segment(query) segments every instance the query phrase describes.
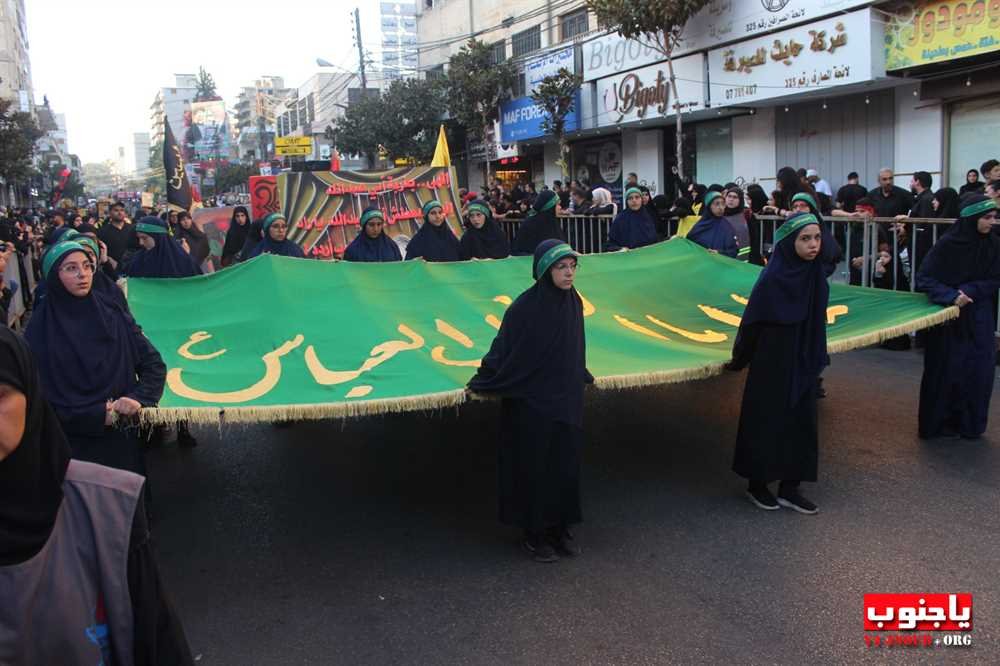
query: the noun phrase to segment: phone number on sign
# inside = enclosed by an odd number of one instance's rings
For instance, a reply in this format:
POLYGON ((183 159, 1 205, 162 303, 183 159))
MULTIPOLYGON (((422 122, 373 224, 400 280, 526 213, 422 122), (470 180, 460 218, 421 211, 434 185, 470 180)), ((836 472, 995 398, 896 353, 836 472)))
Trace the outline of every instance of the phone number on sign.
POLYGON ((872 648, 883 647, 887 648, 900 647, 933 647, 937 646, 956 647, 967 647, 972 645, 972 636, 968 634, 946 634, 936 637, 929 634, 891 634, 887 635, 864 635, 866 647, 872 648))
POLYGON ((737 99, 745 97, 751 97, 757 95, 757 85, 748 85, 744 86, 741 86, 725 89, 725 96, 727 100, 737 99))

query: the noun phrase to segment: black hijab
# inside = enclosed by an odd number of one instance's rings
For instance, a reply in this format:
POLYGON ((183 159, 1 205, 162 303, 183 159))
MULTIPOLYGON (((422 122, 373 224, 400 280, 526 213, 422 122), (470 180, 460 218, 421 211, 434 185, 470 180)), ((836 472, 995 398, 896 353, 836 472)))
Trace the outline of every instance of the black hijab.
POLYGON ((461 246, 451 229, 446 218, 440 225, 435 226, 429 222, 429 213, 435 208, 443 208, 439 202, 432 200, 423 205, 422 209, 424 218, 424 223, 407 246, 406 253, 406 260, 421 258, 429 262, 452 262, 461 260, 461 246))
POLYGON ((938 240, 920 266, 919 272, 953 288, 958 288, 965 283, 983 280, 1000 280, 1000 237, 993 233, 979 234, 977 227, 978 219, 996 207, 995 203, 983 194, 974 193, 963 196, 959 219, 938 240))
POLYGON ((736 188, 729 188, 724 192, 724 196, 731 192, 733 192, 737 194, 739 198, 739 204, 734 208, 726 207, 722 216, 727 217, 735 215, 742 215, 745 208, 745 199, 743 191, 738 187, 736 188))
POLYGON ((243 206, 235 206, 233 213, 227 232, 222 252, 222 257, 234 257, 242 250, 245 245, 251 223, 251 219, 247 208, 243 206), (236 222, 236 215, 241 212, 244 214, 246 220, 245 224, 241 225, 236 222))
POLYGON ((382 212, 376 207, 370 207, 364 211, 360 219, 361 228, 358 234, 347 247, 344 254, 344 260, 354 262, 389 262, 402 260, 402 255, 398 245, 382 231, 378 237, 373 239, 368 236, 365 227, 369 220, 378 219, 385 220, 382 212))
POLYGON ((951 187, 945 187, 940 189, 933 195, 939 204, 937 212, 937 217, 943 219, 955 219, 959 217, 960 211, 959 203, 960 199, 959 193, 951 187))
POLYGON ((259 219, 252 222, 248 222, 248 227, 247 236, 243 247, 238 256, 241 262, 247 259, 263 239, 263 220, 259 219))
POLYGON ((70 449, 55 412, 45 399, 40 384, 39 375, 29 348, 19 336, 8 329, 0 327, 0 385, 5 384, 26 396, 25 429, 19 445, 10 455, 0 461, 0 566, 19 564, 36 555, 46 543, 53 528, 63 496, 62 485, 70 457, 70 449))
POLYGON ((137 383, 135 370, 140 356, 134 342, 135 321, 115 300, 93 288, 86 296, 76 297, 66 289, 59 277, 59 268, 66 259, 84 251, 82 245, 69 240, 54 247, 43 263, 48 294, 30 318, 25 337, 36 359, 46 397, 60 413, 89 412, 105 404, 108 399, 128 394, 137 383))
POLYGON ((548 239, 555 239, 566 240, 556 215, 556 206, 560 201, 554 192, 550 190, 543 190, 536 198, 526 219, 521 223, 512 247, 511 253, 516 256, 531 255, 542 242, 548 239))
POLYGON ((578 426, 582 425, 584 384, 594 380, 586 368, 586 348, 581 298, 575 289, 564 290, 556 287, 551 278, 550 267, 566 256, 577 256, 570 246, 557 239, 549 239, 539 244, 534 253, 533 272, 535 283, 520 295, 505 313, 501 327, 477 373, 469 383, 470 390, 524 400, 546 419, 578 426))
POLYGON ((762 324, 797 325, 795 360, 790 393, 786 407, 794 407, 806 392, 814 388, 819 374, 828 363, 826 328, 829 288, 820 255, 814 261, 806 261, 799 257, 795 249, 795 242, 802 229, 812 224, 821 225, 818 219, 810 213, 799 213, 790 217, 775 233, 776 245, 771 259, 759 276, 751 293, 742 318, 734 347, 738 347, 745 341, 756 337, 747 335, 749 329, 762 324))
POLYGON ((185 229, 180 222, 180 216, 179 214, 177 227, 178 235, 178 240, 186 240, 190 251, 190 255, 196 266, 200 267, 210 253, 210 247, 207 235, 196 226, 191 216, 186 216, 190 221, 190 228, 185 229))
POLYGON ((647 206, 643 205, 636 211, 628 207, 628 197, 637 191, 642 195, 642 188, 630 187, 625 193, 625 206, 614 219, 609 228, 608 237, 609 243, 612 247, 625 248, 638 248, 658 242, 655 225, 655 217, 651 216, 647 206))
POLYGON ((466 228, 460 242, 463 260, 476 259, 500 259, 510 256, 510 245, 504 232, 493 218, 489 207, 484 201, 475 201, 468 203, 466 216, 474 212, 482 213, 485 217, 485 224, 477 230, 470 222, 466 222, 466 228))
POLYGON ((141 219, 136 226, 136 231, 149 235, 154 239, 155 245, 151 250, 142 249, 135 253, 122 272, 129 277, 146 278, 178 278, 199 275, 201 272, 194 260, 183 248, 180 243, 167 234, 167 223, 154 216, 148 216, 141 219))
POLYGON ((750 185, 747 190, 750 201, 751 213, 760 214, 763 208, 768 203, 768 197, 766 193, 760 185, 755 183, 750 185))

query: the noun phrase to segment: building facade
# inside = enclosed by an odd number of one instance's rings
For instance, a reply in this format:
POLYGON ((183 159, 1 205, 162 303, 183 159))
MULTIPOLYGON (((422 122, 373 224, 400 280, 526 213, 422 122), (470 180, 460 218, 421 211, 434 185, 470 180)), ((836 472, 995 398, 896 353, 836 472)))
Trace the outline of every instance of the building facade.
POLYGON ((25 112, 31 112, 34 96, 32 83, 25 5, 24 0, 0 0, 0 98, 17 100, 16 109, 25 112))
POLYGON ((168 119, 174 136, 178 137, 183 132, 185 125, 185 112, 190 111, 190 105, 197 93, 196 85, 197 77, 193 74, 175 74, 175 85, 159 89, 150 108, 150 139, 152 145, 158 145, 163 142, 164 132, 164 118, 168 119))
POLYGON ((276 130, 276 120, 279 113, 285 110, 281 108, 285 99, 292 93, 285 85, 283 77, 273 76, 262 76, 250 86, 244 86, 239 93, 235 107, 235 124, 234 129, 239 158, 244 161, 267 160, 273 156, 273 141, 276 130))
POLYGON ((352 74, 330 73, 318 73, 309 78, 303 85, 291 90, 277 107, 276 116, 276 133, 278 137, 312 137, 312 153, 302 159, 311 160, 330 159, 331 145, 325 134, 326 128, 334 123, 335 119, 342 115, 348 104, 350 85, 357 78, 352 74))
MULTIPOLYGON (((1000 153, 1000 13, 962 9, 967 0, 923 0, 876 4, 863 0, 791 0, 763 3, 758 0, 716 0, 690 21, 672 57, 678 95, 671 90, 669 69, 661 52, 647 44, 593 31, 597 21, 574 3, 528 1, 511 3, 488 0, 424 2, 418 17, 420 69, 432 76, 470 36, 496 45, 497 58, 515 59, 522 74, 510 100, 501 107, 498 144, 506 154, 495 165, 500 176, 513 163, 512 179, 549 183, 559 177, 556 145, 540 128, 540 112, 527 96, 534 80, 552 71, 556 63, 569 64, 584 78, 571 126, 571 176, 619 193, 625 176, 632 171, 654 192, 671 192, 676 184, 676 113, 682 114, 683 179, 704 183, 757 182, 770 190, 778 167, 815 168, 836 189, 855 170, 865 185, 875 186, 879 168, 893 168, 904 188, 914 170, 930 171, 937 186, 961 187, 966 172, 1000 153)), ((482 179, 478 162, 489 154, 481 150, 469 166, 470 184, 482 179)))

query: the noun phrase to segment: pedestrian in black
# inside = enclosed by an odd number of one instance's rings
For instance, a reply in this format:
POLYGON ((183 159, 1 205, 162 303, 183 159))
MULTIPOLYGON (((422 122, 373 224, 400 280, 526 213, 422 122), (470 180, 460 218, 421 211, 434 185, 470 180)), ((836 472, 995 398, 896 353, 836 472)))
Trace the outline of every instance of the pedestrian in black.
POLYGON ((523 546, 538 562, 552 562, 578 553, 569 526, 581 522, 580 480, 584 386, 594 380, 586 368, 586 349, 581 298, 573 286, 578 256, 569 245, 555 238, 541 242, 534 252, 533 269, 534 284, 521 294, 506 312, 499 331, 469 387, 472 391, 502 396, 499 456, 499 516, 502 523, 519 527, 524 531, 523 546))
POLYGON ((743 398, 732 470, 749 481, 747 496, 754 505, 764 510, 776 510, 783 506, 805 514, 817 514, 817 506, 800 493, 799 484, 804 481, 816 481, 818 452, 817 379, 828 361, 826 341, 826 316, 829 288, 820 258, 823 235, 819 220, 811 213, 797 213, 775 231, 776 246, 770 261, 757 280, 742 318, 728 369, 737 370, 750 366, 743 398), (770 491, 767 484, 780 480, 777 499, 770 491))

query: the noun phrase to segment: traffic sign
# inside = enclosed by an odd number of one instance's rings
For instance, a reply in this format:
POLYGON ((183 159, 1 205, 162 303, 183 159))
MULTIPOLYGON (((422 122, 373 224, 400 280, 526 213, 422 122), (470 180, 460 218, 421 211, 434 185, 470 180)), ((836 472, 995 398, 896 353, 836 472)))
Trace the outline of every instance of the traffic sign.
POLYGON ((275 148, 288 147, 308 148, 311 151, 313 144, 312 136, 287 136, 285 137, 279 137, 275 138, 275 148))
POLYGON ((286 146, 275 146, 275 154, 281 156, 307 156, 312 154, 312 147, 286 146))

